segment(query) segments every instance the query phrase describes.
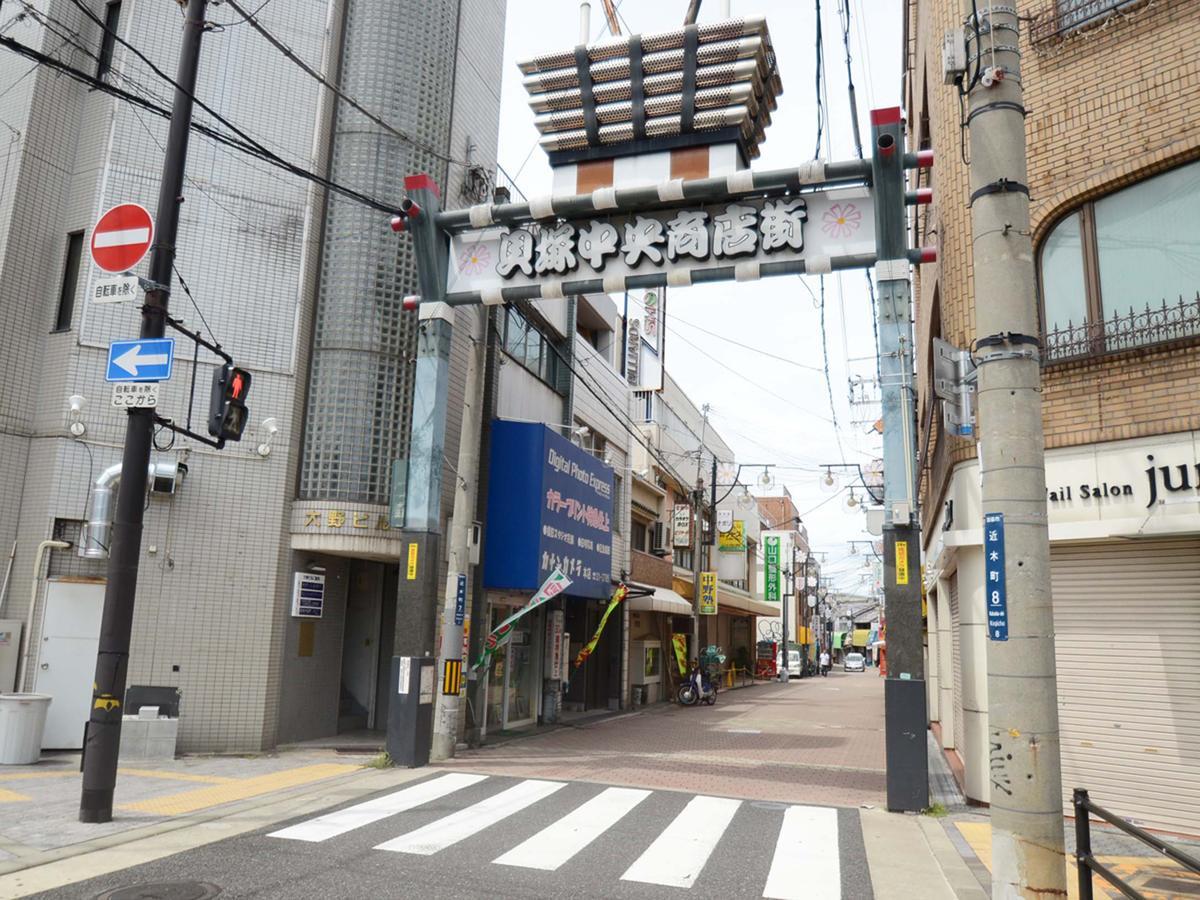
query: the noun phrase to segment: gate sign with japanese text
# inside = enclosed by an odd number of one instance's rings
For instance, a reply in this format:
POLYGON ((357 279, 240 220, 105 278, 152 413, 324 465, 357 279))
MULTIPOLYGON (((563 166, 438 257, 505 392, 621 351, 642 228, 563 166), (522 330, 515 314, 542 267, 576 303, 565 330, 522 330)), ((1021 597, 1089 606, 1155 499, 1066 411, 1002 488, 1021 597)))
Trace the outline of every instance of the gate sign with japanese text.
POLYGON ((824 269, 830 258, 875 252, 874 213, 870 191, 862 186, 771 198, 745 198, 716 204, 687 206, 609 216, 597 212, 588 218, 476 229, 451 235, 447 290, 451 294, 470 292, 493 293, 504 287, 539 285, 549 281, 603 278, 612 282, 627 276, 741 266, 738 277, 757 278, 757 265, 791 259, 808 261, 814 271, 824 269))

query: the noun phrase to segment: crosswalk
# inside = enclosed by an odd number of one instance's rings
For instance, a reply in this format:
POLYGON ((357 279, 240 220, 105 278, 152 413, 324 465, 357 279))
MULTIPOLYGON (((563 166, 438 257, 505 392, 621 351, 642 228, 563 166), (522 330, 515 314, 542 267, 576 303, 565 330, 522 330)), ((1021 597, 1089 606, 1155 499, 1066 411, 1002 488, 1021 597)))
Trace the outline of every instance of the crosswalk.
MULTIPOLYGON (((663 805, 646 801, 657 792, 633 788, 586 786, 599 792, 580 803, 568 791, 556 805, 548 801, 569 785, 565 782, 534 779, 517 780, 453 772, 269 833, 269 838, 320 844, 374 826, 396 835, 372 846, 376 851, 432 857, 504 822, 532 823, 518 838, 546 819, 535 816, 541 808, 551 817, 541 829, 495 856, 487 865, 554 873, 594 845, 598 846, 640 810, 648 814, 663 805)), ((689 890, 701 879, 715 851, 731 836, 730 826, 740 814, 745 821, 753 820, 753 842, 770 861, 767 871, 758 873, 764 899, 839 900, 844 895, 838 813, 832 808, 774 804, 769 813, 736 799, 696 794, 664 826, 651 815, 653 835, 628 827, 612 839, 631 857, 630 834, 645 835, 644 850, 618 875, 620 882, 689 890), (765 834, 764 823, 778 830, 765 834)))

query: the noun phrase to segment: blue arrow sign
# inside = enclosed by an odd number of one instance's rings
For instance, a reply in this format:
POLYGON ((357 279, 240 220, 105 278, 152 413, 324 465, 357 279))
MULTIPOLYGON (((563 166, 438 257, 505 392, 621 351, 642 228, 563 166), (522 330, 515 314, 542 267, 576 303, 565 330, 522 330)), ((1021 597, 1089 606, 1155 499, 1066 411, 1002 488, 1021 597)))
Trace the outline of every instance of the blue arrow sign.
POLYGON ((152 381, 163 381, 169 379, 172 371, 174 348, 174 338, 115 341, 110 345, 106 373, 107 382, 152 381))

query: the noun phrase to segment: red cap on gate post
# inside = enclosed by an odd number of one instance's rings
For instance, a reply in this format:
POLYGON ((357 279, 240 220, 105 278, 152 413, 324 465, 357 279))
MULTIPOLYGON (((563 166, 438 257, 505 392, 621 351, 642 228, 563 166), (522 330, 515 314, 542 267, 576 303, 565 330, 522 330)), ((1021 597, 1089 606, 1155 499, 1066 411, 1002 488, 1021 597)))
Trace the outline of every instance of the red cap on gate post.
POLYGON ((122 273, 130 270, 141 261, 148 251, 154 239, 154 222, 149 212, 139 204, 123 203, 110 209, 101 216, 93 230, 90 248, 93 261, 100 269, 110 273, 122 273))

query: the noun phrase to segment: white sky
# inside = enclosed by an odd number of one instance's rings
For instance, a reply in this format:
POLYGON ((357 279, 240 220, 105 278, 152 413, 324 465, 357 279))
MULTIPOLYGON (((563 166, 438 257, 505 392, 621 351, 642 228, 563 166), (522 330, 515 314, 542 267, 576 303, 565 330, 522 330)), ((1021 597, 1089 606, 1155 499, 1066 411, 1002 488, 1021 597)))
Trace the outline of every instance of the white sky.
MULTIPOLYGON (((869 540, 861 512, 846 509, 844 492, 833 498, 819 487, 819 463, 855 462, 865 464, 881 454, 879 436, 853 420, 877 418, 879 406, 850 408, 848 379, 855 375, 874 378, 874 341, 865 274, 851 271, 825 277, 825 328, 837 429, 833 427, 824 374, 819 311, 805 284, 819 297, 819 278, 787 277, 676 289, 669 293, 666 315, 666 367, 696 405, 711 404, 711 421, 742 463, 774 463, 777 485, 786 485, 805 521, 814 550, 826 551, 825 570, 838 590, 867 592, 861 555, 850 555, 849 540, 869 540), (746 350, 698 329, 702 329, 756 349, 746 350), (791 363, 767 358, 754 350, 785 358, 791 363)), ((574 46, 579 36, 579 4, 573 0, 509 0, 504 54, 499 161, 526 195, 550 193, 550 168, 541 147, 515 60, 574 46)), ((815 0, 732 0, 732 15, 766 15, 784 88, 755 169, 792 167, 812 157, 816 142, 815 57, 815 0)), ((861 132, 869 153, 869 110, 900 104, 901 5, 877 0, 852 0, 850 45, 861 132)), ((832 161, 855 157, 847 94, 845 56, 837 0, 826 0, 821 5, 829 122, 820 155, 832 161)), ((682 25, 687 0, 656 0, 652 3, 618 2, 626 33, 657 32, 682 25)), ((600 0, 592 0, 592 41, 608 36, 600 0)), ((701 6, 700 22, 718 19, 719 0, 708 0, 701 6)), ((761 470, 743 472, 743 480, 751 481, 761 470)))

